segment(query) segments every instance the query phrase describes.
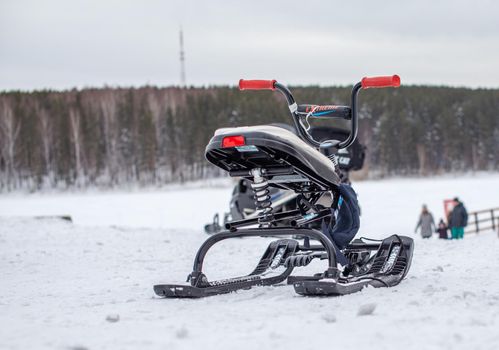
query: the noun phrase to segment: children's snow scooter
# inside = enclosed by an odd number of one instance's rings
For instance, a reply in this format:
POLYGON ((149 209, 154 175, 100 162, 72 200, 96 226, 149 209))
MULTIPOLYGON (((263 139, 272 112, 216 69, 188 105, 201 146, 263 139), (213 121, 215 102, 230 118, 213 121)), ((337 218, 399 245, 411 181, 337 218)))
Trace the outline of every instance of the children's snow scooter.
POLYGON ((375 287, 390 287, 399 284, 406 275, 410 267, 413 250, 413 239, 395 234, 381 241, 370 240, 364 238, 352 240, 359 228, 359 217, 357 200, 352 188, 341 183, 337 155, 339 151, 348 147, 355 141, 358 131, 357 98, 360 89, 392 87, 400 87, 400 77, 390 76, 366 78, 354 85, 351 95, 351 106, 323 105, 297 105, 290 91, 283 85, 274 80, 239 80, 239 90, 276 90, 282 93, 286 99, 292 116, 296 133, 277 126, 265 125, 218 129, 206 148, 205 154, 208 161, 225 170, 233 177, 241 177, 251 182, 258 213, 256 217, 248 218, 225 223, 225 231, 210 236, 200 247, 194 260, 193 270, 188 277, 189 285, 161 284, 153 286, 157 295, 169 298, 195 298, 227 293, 256 286, 275 285, 287 280, 299 295, 318 296, 337 296, 357 292, 369 285, 375 287), (213 245, 223 240, 244 237, 283 237, 270 243, 254 270, 248 275, 220 280, 210 281, 203 272, 203 264, 206 254, 213 245), (350 121, 350 133, 344 141, 334 139, 317 142, 309 132, 310 126, 308 122, 310 118, 343 119, 350 121), (298 208, 274 213, 270 193, 270 187, 293 191, 298 194, 298 208), (308 276, 290 276, 294 268, 308 265, 314 259, 327 260, 327 269, 323 272, 308 276), (317 221, 322 222, 321 230, 311 228, 310 224, 317 221))

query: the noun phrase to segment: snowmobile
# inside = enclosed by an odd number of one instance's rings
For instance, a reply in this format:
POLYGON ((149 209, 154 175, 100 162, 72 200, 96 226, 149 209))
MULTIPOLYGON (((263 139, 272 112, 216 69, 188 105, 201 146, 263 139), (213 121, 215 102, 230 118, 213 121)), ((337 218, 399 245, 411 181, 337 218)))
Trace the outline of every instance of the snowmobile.
MULTIPOLYGON (((233 220, 238 220, 254 217, 258 215, 253 193, 250 186, 251 182, 241 177, 234 187, 232 193, 229 205, 229 212, 224 212, 222 226, 220 223, 220 217, 217 212, 214 216, 212 222, 204 226, 205 233, 212 234, 222 231, 227 223, 233 220)), ((338 151, 337 158, 340 178, 342 183, 350 184, 349 172, 353 170, 358 170, 362 169, 365 158, 365 151, 366 147, 360 144, 356 138, 350 147, 338 151)), ((298 193, 273 187, 269 189, 274 213, 295 209, 297 208, 298 203, 297 199, 298 193)), ((331 139, 344 140, 348 137, 349 132, 341 128, 325 126, 312 126, 309 131, 312 137, 319 142, 331 139)), ((296 134, 296 130, 291 125, 280 123, 274 123, 273 125, 282 127, 296 134)), ((320 223, 316 221, 310 224, 309 227, 320 229, 320 223)))
POLYGON ((379 241, 364 238, 353 239, 359 228, 359 209, 355 193, 350 186, 341 183, 337 155, 339 151, 348 147, 355 141, 358 130, 357 99, 360 90, 369 88, 400 87, 400 77, 392 76, 364 78, 352 87, 351 106, 297 104, 289 89, 275 80, 239 80, 239 90, 267 90, 278 91, 284 95, 291 113, 296 134, 278 126, 266 125, 218 129, 206 147, 205 154, 208 161, 228 172, 230 176, 243 178, 249 181, 253 190, 258 216, 226 222, 225 230, 209 237, 200 247, 195 257, 193 269, 186 280, 191 284, 158 284, 153 287, 157 295, 168 298, 196 298, 222 294, 253 287, 279 284, 285 281, 294 287, 295 293, 308 296, 337 296, 357 292, 367 286, 380 287, 391 287, 401 282, 410 268, 413 251, 413 240, 409 237, 394 235, 379 241), (203 271, 204 258, 212 246, 223 240, 247 237, 280 237, 270 243, 253 271, 243 276, 210 281, 203 271), (318 118, 331 120, 342 119, 349 121, 350 129, 348 137, 342 141, 334 139, 318 141, 311 137, 309 119, 318 118), (270 188, 293 191, 299 195, 297 208, 274 213, 270 188), (301 276, 291 275, 294 269, 308 265, 315 259, 326 260, 327 270, 311 275, 301 276), (309 224, 316 221, 321 222, 321 229, 310 228, 309 224))

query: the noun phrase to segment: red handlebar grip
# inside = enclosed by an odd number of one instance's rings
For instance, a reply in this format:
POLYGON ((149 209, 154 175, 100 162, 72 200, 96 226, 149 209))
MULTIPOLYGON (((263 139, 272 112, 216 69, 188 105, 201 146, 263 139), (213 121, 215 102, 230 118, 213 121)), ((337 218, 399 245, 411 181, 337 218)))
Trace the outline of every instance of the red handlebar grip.
POLYGON ((275 86, 276 80, 248 80, 240 79, 239 82, 239 89, 242 90, 275 90, 275 86))
POLYGON ((397 74, 392 76, 369 77, 365 77, 361 80, 361 84, 363 89, 370 88, 374 88, 395 87, 399 87, 400 85, 400 78, 397 74))

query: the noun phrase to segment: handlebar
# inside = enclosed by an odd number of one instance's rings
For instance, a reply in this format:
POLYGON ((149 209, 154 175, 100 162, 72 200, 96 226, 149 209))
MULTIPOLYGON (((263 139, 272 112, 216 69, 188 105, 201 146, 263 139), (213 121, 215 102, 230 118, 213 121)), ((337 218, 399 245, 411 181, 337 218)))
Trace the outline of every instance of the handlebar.
POLYGON ((350 119, 351 125, 350 133, 346 140, 340 142, 330 143, 330 145, 316 141, 312 137, 302 125, 299 107, 296 103, 294 98, 289 89, 275 80, 249 80, 239 79, 239 90, 277 90, 283 94, 287 101, 289 109, 292 115, 296 131, 302 139, 312 146, 318 149, 322 146, 330 147, 332 145, 338 149, 347 148, 354 142, 357 136, 358 130, 357 99, 358 94, 361 89, 373 88, 396 87, 400 87, 400 78, 397 74, 391 76, 369 77, 365 77, 353 87, 351 94, 351 118, 344 119, 350 119))
POLYGON ((400 85, 400 78, 397 74, 392 76, 367 77, 362 78, 361 82, 362 88, 362 89, 373 88, 397 87, 401 86, 400 85))
POLYGON ((240 79, 239 82, 239 90, 275 90, 275 86, 276 80, 248 80, 240 79))

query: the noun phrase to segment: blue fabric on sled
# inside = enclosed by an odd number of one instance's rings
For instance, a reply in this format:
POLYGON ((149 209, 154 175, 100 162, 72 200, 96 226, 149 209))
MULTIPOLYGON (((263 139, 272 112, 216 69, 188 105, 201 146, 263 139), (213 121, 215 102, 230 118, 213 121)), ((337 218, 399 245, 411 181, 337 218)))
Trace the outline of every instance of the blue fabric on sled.
MULTIPOLYGON (((352 187, 342 183, 339 187, 340 195, 335 226, 327 225, 323 222, 322 227, 322 232, 330 238, 336 248, 337 254, 337 262, 343 265, 348 264, 348 261, 341 251, 343 249, 351 242, 359 230, 360 224, 360 210, 356 194, 352 187)), ((335 214, 332 208, 333 214, 334 216, 335 214)))

